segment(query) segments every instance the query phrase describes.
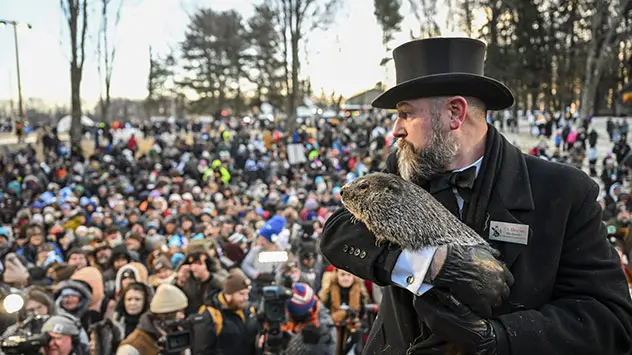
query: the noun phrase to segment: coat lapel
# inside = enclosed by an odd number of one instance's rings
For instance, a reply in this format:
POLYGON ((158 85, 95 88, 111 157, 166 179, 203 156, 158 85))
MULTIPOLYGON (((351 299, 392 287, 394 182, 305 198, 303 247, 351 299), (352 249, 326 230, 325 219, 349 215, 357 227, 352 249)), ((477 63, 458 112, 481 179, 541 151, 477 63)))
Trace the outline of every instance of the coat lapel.
MULTIPOLYGON (((483 238, 488 239, 490 230, 489 227, 492 221, 520 224, 524 224, 517 216, 522 212, 534 210, 534 204, 532 196, 529 178, 525 157, 516 147, 505 141, 503 145, 502 164, 496 177, 494 187, 491 194, 482 236, 483 238)), ((500 252, 505 263, 510 269, 526 245, 508 242, 490 240, 489 242, 500 252)), ((529 232, 529 239, 530 241, 532 231, 530 227, 529 232)))

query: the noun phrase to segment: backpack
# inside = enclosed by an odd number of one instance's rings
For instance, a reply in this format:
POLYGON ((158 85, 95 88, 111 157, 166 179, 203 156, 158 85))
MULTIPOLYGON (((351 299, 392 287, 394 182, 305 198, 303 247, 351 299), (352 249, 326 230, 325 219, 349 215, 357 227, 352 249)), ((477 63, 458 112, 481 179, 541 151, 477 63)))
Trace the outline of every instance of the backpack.
MULTIPOLYGON (((215 325, 215 330, 216 336, 219 336, 223 328, 223 316, 222 311, 218 309, 210 306, 202 305, 197 313, 201 314, 205 312, 203 311, 208 311, 215 325)), ((255 314, 255 310, 253 306, 251 306, 250 309, 251 314, 253 315, 255 314)))

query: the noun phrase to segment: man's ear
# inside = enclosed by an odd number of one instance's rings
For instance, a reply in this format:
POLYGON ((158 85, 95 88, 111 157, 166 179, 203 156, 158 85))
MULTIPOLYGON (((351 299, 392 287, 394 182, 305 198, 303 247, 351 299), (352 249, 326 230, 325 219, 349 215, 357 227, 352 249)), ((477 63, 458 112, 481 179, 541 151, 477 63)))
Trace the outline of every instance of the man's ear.
POLYGON ((452 130, 460 128, 466 118, 468 106, 467 102, 465 98, 461 96, 456 96, 451 98, 447 102, 448 109, 450 112, 450 121, 449 125, 452 130))

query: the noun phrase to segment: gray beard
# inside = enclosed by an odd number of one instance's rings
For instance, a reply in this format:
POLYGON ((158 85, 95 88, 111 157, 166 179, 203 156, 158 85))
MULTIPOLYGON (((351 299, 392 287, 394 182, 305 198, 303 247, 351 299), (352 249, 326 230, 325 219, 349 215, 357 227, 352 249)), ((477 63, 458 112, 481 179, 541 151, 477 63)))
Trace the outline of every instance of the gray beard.
POLYGON ((458 144, 454 138, 449 132, 443 133, 433 124, 431 137, 427 148, 421 149, 417 149, 409 142, 402 140, 398 140, 397 161, 400 176, 405 180, 418 184, 424 181, 428 181, 445 172, 454 159, 458 149, 458 144))

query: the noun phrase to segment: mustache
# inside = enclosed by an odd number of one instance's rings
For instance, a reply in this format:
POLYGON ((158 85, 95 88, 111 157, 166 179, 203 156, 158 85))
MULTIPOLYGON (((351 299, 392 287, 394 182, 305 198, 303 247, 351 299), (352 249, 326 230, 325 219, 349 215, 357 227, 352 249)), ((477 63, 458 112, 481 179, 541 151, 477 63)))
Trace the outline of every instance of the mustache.
POLYGON ((417 150, 412 143, 403 139, 399 139, 397 142, 397 145, 398 151, 411 152, 417 153, 417 150))

